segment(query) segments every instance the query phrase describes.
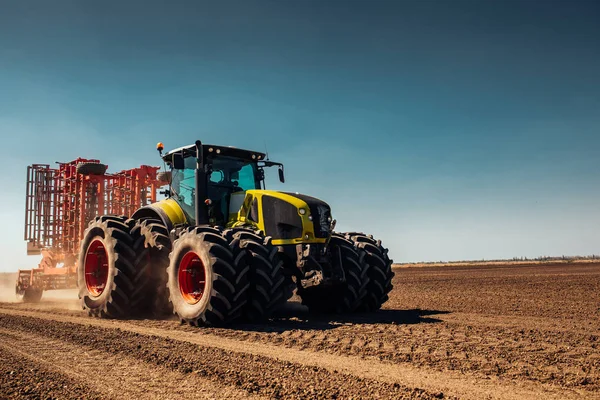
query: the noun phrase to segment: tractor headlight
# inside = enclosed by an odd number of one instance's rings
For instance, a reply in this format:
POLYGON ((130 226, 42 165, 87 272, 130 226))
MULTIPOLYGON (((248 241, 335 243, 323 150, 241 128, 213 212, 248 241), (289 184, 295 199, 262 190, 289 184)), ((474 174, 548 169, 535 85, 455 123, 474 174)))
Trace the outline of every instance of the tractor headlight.
POLYGON ((306 210, 302 208, 301 209, 300 207, 299 212, 301 215, 305 215, 306 214, 306 210))

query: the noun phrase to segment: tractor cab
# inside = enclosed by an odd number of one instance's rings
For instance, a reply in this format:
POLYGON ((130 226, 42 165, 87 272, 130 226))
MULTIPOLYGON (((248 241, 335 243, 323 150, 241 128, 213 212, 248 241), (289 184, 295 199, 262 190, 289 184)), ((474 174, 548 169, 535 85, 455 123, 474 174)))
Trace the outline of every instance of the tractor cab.
POLYGON ((188 146, 173 150, 165 154, 163 158, 171 169, 170 196, 178 202, 190 220, 198 221, 197 224, 205 223, 222 226, 235 222, 234 219, 243 203, 246 191, 265 189, 265 167, 278 166, 280 180, 284 183, 283 165, 265 159, 265 154, 231 147, 210 145, 200 145, 202 155, 200 159, 201 167, 199 171, 200 178, 196 187, 198 159, 198 150, 196 145, 188 146), (200 196, 199 201, 201 219, 196 214, 196 196, 200 196), (201 217, 205 212, 206 220, 201 217))

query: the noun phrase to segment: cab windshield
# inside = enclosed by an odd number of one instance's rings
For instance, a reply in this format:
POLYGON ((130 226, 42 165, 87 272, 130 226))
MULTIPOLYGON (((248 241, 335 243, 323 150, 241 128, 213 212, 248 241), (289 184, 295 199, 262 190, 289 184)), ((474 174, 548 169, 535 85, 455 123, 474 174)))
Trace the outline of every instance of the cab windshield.
MULTIPOLYGON (((207 188, 208 196, 212 202, 215 212, 221 213, 225 219, 228 214, 229 197, 231 193, 255 189, 260 189, 260 182, 256 162, 223 156, 211 156, 207 158, 206 163, 211 166, 212 170, 209 175, 207 188)), ((175 196, 188 215, 195 219, 195 172, 196 160, 193 156, 184 159, 186 169, 180 170, 172 170, 172 188, 176 194, 175 196)))
POLYGON ((226 187, 236 189, 233 191, 243 191, 261 188, 258 178, 256 163, 250 161, 222 156, 217 157, 209 157, 208 162, 212 167, 212 171, 209 178, 209 195, 210 197, 211 187, 226 187))

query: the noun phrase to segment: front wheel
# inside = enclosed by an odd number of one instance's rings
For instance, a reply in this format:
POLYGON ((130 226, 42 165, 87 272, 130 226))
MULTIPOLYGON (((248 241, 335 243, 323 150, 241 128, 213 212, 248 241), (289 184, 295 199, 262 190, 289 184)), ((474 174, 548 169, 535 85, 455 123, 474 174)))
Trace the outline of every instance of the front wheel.
POLYGON ((340 234, 334 233, 331 238, 329 244, 329 251, 331 259, 331 264, 344 272, 344 282, 332 287, 315 286, 307 289, 299 288, 299 293, 302 299, 302 304, 308 307, 311 312, 324 313, 347 313, 356 311, 367 294, 366 290, 368 281, 366 266, 360 263, 360 256, 354 247, 352 242, 347 239, 340 234))
POLYGON ((236 270, 242 275, 239 280, 243 285, 238 285, 236 296, 245 304, 239 303, 240 314, 245 320, 254 322, 268 319, 273 312, 285 303, 288 299, 284 284, 285 278, 283 274, 283 264, 278 254, 277 249, 273 246, 271 237, 266 237, 257 231, 241 227, 224 230, 223 235, 228 241, 234 256, 236 270))
POLYGON ((384 303, 388 300, 388 294, 393 289, 392 280, 395 274, 392 270, 392 265, 393 261, 388 257, 388 249, 382 246, 381 241, 374 239, 372 235, 366 235, 362 233, 346 233, 346 238, 353 242, 360 259, 360 263, 366 268, 368 280, 366 290, 366 294, 359 307, 360 311, 374 311, 379 310, 384 303))

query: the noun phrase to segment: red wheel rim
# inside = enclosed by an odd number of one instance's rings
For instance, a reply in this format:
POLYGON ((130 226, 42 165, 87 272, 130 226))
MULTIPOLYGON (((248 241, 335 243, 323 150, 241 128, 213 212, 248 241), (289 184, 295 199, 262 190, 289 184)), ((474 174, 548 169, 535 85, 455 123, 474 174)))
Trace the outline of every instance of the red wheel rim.
POLYGON ((195 253, 190 251, 184 255, 180 263, 178 274, 178 278, 179 288, 183 298, 188 304, 195 304, 199 302, 205 293, 206 281, 206 271, 204 265, 199 256, 195 253))
POLYGON ((103 242, 99 239, 94 239, 91 243, 87 251, 84 262, 85 280, 86 286, 88 291, 91 295, 96 297, 101 295, 105 289, 108 278, 108 256, 103 242))

